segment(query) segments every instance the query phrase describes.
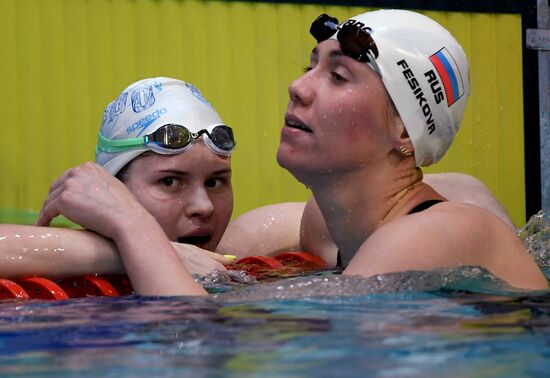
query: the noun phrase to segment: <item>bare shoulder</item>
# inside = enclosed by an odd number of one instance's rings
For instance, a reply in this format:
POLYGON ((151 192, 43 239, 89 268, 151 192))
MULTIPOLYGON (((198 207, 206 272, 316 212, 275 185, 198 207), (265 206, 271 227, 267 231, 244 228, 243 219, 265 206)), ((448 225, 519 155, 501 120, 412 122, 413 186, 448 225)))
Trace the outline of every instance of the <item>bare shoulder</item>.
POLYGON ((458 173, 451 173, 426 174, 424 177, 424 182, 434 188, 437 192, 450 201, 478 206, 487 210, 495 215, 511 228, 516 228, 508 215, 506 211, 484 183, 480 180, 468 174, 458 173))
POLYGON ((305 202, 286 202, 260 207, 249 211, 241 215, 230 222, 218 247, 219 252, 234 254, 240 257, 255 255, 269 255, 284 251, 295 250, 299 249, 300 235, 300 224, 304 210, 305 202))
POLYGON ((391 272, 411 270, 428 270, 464 266, 482 266, 514 287, 530 289, 546 289, 547 283, 541 271, 525 249, 513 230, 491 212, 482 208, 462 203, 442 202, 422 212, 405 216, 386 224, 371 235, 365 242, 350 263, 345 273, 369 276, 391 272))

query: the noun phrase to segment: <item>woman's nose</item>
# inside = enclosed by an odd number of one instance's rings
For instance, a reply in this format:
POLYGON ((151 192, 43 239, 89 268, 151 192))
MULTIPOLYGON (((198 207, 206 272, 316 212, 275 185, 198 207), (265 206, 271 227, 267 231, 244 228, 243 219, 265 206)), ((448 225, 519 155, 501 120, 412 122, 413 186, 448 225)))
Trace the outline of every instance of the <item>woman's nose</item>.
POLYGON ((198 217, 202 218, 209 217, 214 211, 214 205, 209 196, 207 191, 203 186, 198 188, 194 188, 192 192, 187 194, 183 200, 187 203, 185 211, 188 217, 198 217))
POLYGON ((306 106, 311 103, 313 96, 313 91, 309 85, 311 80, 312 71, 308 71, 299 78, 295 80, 289 85, 288 90, 290 99, 294 104, 299 105, 306 106))

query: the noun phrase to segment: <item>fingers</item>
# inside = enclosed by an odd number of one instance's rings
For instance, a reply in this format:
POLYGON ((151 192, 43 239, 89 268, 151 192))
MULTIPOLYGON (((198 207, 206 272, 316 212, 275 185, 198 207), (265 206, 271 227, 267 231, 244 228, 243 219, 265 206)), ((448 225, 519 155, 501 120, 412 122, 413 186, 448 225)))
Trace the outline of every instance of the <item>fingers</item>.
POLYGON ((215 270, 223 270, 225 269, 224 265, 227 265, 233 262, 233 259, 225 257, 217 253, 202 249, 193 245, 177 243, 178 242, 172 242, 180 258, 192 274, 208 274, 215 270))
POLYGON ((63 185, 63 184, 67 179, 70 175, 73 169, 73 168, 67 170, 52 183, 49 190, 49 194, 51 193, 63 185))
POLYGON ((205 250, 202 252, 205 253, 211 258, 216 261, 220 262, 221 264, 226 265, 233 263, 235 260, 235 258, 226 257, 231 255, 229 255, 225 256, 218 253, 213 252, 205 250))
POLYGON ((35 223, 36 226, 49 226, 53 218, 60 215, 59 211, 54 204, 63 190, 63 182, 65 181, 69 171, 66 171, 51 187, 48 195, 44 201, 38 218, 35 223), (62 182, 61 177, 65 177, 62 182))
POLYGON ((34 225, 41 226, 48 226, 55 217, 63 214, 63 208, 70 204, 73 198, 73 194, 82 193, 81 186, 83 178, 89 178, 91 172, 100 167, 94 163, 86 163, 79 166, 67 170, 59 177, 54 181, 50 187, 48 195, 44 201, 41 211, 34 225))

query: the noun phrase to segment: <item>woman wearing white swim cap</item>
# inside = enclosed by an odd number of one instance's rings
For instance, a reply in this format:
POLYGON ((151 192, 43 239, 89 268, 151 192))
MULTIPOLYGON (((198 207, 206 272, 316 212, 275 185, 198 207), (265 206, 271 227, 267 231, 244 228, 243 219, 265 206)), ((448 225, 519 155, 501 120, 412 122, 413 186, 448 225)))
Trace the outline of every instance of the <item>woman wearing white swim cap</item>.
POLYGON ((142 80, 129 86, 106 108, 98 138, 96 160, 103 168, 91 162, 69 170, 54 183, 36 225, 48 225, 53 217, 62 214, 81 225, 114 241, 137 293, 148 294, 162 293, 179 295, 182 283, 189 294, 203 294, 202 287, 194 281, 176 253, 170 241, 191 244, 210 251, 215 250, 228 224, 233 208, 230 156, 235 144, 231 128, 225 125, 212 107, 195 87, 183 81, 163 77, 142 80), (162 275, 181 278, 178 280, 161 280, 162 275))
POLYGON ((482 266, 514 287, 525 289, 547 289, 547 280, 513 231, 493 214, 479 207, 448 201, 424 182, 419 166, 434 163, 443 156, 459 127, 469 92, 469 67, 463 50, 449 32, 430 18, 414 12, 395 10, 383 10, 359 15, 339 24, 336 19, 323 14, 312 24, 311 32, 318 42, 311 54, 310 65, 303 76, 289 86, 289 102, 277 156, 280 164, 310 188, 339 251, 339 261, 345 273, 367 276, 406 270, 427 270, 464 266, 482 266))

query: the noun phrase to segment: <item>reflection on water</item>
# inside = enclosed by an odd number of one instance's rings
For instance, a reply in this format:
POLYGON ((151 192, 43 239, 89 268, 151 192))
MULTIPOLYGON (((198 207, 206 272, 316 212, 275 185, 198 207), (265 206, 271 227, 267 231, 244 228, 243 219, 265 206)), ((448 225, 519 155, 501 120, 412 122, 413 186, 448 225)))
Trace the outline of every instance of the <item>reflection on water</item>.
MULTIPOLYGON (((54 302, 42 301, 0 302, 0 376, 13 377, 345 377, 498 377, 547 376, 550 363, 550 293, 526 294, 512 290, 483 269, 467 267, 436 272, 411 272, 379 276, 371 278, 346 277, 327 272, 261 283, 242 275, 231 281, 224 275, 202 276, 201 281, 213 294, 208 298, 181 297, 173 298, 124 297, 76 299, 54 302)), ((548 267, 548 226, 541 217, 531 220, 521 232, 526 244, 542 266, 548 267)))
POLYGON ((550 296, 510 297, 440 290, 432 292, 403 292, 340 297, 336 296, 279 300, 228 302, 222 300, 183 297, 166 299, 134 297, 74 299, 61 302, 4 303, 0 305, 0 376, 68 377, 72 376, 155 377, 249 377, 333 377, 337 376, 410 377, 442 376, 463 377, 545 376, 550 359, 550 347, 547 342, 550 331, 550 296))

